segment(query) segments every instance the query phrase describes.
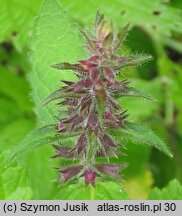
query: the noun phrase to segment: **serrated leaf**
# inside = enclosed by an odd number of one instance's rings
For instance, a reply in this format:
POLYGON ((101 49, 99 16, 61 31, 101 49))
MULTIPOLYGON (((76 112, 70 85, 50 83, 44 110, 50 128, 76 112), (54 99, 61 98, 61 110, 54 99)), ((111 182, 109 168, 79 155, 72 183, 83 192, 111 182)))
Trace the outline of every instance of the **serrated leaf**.
MULTIPOLYGON (((79 59, 84 58, 86 54, 82 47, 83 47, 83 43, 80 34, 75 26, 73 26, 72 22, 68 16, 65 12, 56 1, 48 0, 44 0, 42 6, 41 12, 35 23, 35 28, 31 45, 31 52, 30 59, 32 67, 32 71, 29 75, 29 79, 32 87, 32 96, 34 101, 36 105, 39 105, 43 99, 50 95, 51 93, 60 88, 61 85, 60 80, 68 80, 70 81, 76 79, 76 77, 72 71, 63 71, 59 72, 55 69, 49 66, 61 62, 66 62, 75 63, 79 59)), ((45 107, 36 111, 37 116, 40 124, 45 125, 51 124, 55 122, 55 115, 56 109, 54 104, 50 104, 45 107)))
POLYGON ((33 192, 31 187, 29 186, 28 181, 27 174, 25 168, 21 167, 20 167, 15 164, 12 165, 7 167, 3 167, 2 164, 4 164, 5 158, 6 157, 2 154, 0 154, 0 165, 1 163, 0 170, 0 200, 16 200, 31 199, 33 195, 33 192))
POLYGON ((134 66, 139 66, 144 63, 148 61, 152 60, 152 56, 150 55, 135 55, 131 56, 127 56, 126 58, 127 60, 122 63, 122 57, 120 58, 121 60, 121 67, 119 68, 123 68, 129 66, 129 67, 134 66))
POLYGON ((125 123, 126 129, 114 128, 116 129, 110 129, 108 132, 112 135, 116 137, 116 139, 123 140, 129 140, 137 144, 145 144, 151 146, 153 146, 166 154, 170 157, 174 157, 173 156, 165 142, 161 139, 149 128, 145 126, 144 126, 129 122, 127 122, 125 123))
POLYGON ((180 183, 175 179, 170 182, 169 183, 165 188, 161 189, 160 189, 156 187, 152 190, 150 194, 148 199, 151 200, 182 200, 182 185, 180 185, 180 183))
POLYGON ((30 151, 38 147, 39 147, 43 146, 47 144, 51 144, 58 141, 63 141, 68 140, 66 141, 71 142, 71 138, 80 134, 75 132, 75 133, 70 134, 68 133, 63 133, 56 135, 56 129, 54 125, 52 126, 47 126, 40 128, 32 130, 25 138, 25 139, 21 141, 18 145, 13 148, 10 155, 8 159, 8 163, 9 162, 14 159, 17 155, 30 151))
POLYGON ((83 184, 73 184, 68 186, 68 187, 60 189, 60 192, 56 195, 55 199, 64 200, 127 200, 128 198, 127 194, 125 193, 119 184, 112 182, 100 182, 100 181, 96 184, 96 188, 91 187, 91 186, 86 189, 83 186, 83 184))

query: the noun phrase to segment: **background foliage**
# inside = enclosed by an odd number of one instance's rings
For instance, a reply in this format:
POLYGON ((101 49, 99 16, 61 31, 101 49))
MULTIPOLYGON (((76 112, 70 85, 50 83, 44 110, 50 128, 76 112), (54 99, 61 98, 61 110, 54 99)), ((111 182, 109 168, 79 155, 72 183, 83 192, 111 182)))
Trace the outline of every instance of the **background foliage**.
MULTIPOLYGON (((120 0, 106 1, 102 0, 88 1, 79 0, 75 1, 63 0, 56 1, 46 0, 26 0, 0 0, 0 24, 1 28, 0 35, 0 148, 0 199, 182 199, 182 172, 181 168, 182 162, 182 102, 181 98, 182 92, 182 26, 181 21, 182 15, 182 4, 180 0, 156 0, 152 1, 142 0, 120 0), (48 66, 61 61, 67 61, 73 63, 79 59, 88 56, 83 48, 84 42, 79 33, 79 28, 86 27, 91 27, 97 10, 105 14, 108 19, 112 19, 116 29, 130 23, 131 30, 120 53, 139 52, 153 54, 154 60, 141 67, 124 70, 124 76, 131 79, 133 86, 157 99, 157 102, 150 103, 142 99, 134 98, 123 98, 119 103, 125 108, 129 110, 129 120, 150 126, 167 144, 173 154, 173 159, 148 145, 138 145, 126 140, 126 154, 120 156, 119 160, 128 163, 128 167, 123 172, 123 182, 99 182, 96 190, 89 187, 86 191, 83 187, 83 182, 62 186, 54 181, 57 174, 52 167, 57 166, 60 161, 53 161, 49 158, 55 153, 50 144, 32 150, 33 141, 26 134, 38 126, 54 122, 55 105, 51 104, 43 108, 34 108, 40 104, 41 100, 59 87, 61 79, 75 79, 71 71, 60 73, 48 66), (17 150, 17 144, 26 141, 26 145, 21 145, 32 151, 17 156, 16 161, 5 166, 7 154, 12 156, 17 152, 26 151, 22 148, 17 150)), ((36 140, 36 132, 32 132, 36 140)), ((49 137, 42 137, 48 140, 49 137)), ((60 163, 67 163, 66 160, 60 163)), ((37 138, 41 138, 40 133, 37 138)))

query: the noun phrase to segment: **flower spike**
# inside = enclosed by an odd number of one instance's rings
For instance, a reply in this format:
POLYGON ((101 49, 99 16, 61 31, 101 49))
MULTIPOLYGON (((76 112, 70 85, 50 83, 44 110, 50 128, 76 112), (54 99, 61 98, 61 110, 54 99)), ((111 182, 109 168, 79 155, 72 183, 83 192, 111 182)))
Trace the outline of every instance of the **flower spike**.
POLYGON ((86 59, 82 59, 73 64, 66 62, 58 63, 50 66, 58 70, 72 70, 79 79, 75 82, 68 80, 62 80, 64 86, 51 94, 43 103, 46 104, 57 99, 57 107, 63 107, 67 110, 60 111, 61 116, 57 116, 58 121, 58 126, 57 135, 62 135, 67 134, 71 136, 75 133, 78 134, 74 144, 68 147, 60 146, 61 140, 57 145, 53 145, 56 150, 56 154, 53 158, 59 158, 76 159, 77 164, 72 166, 59 169, 61 182, 65 182, 73 178, 83 178, 85 182, 85 187, 91 185, 95 187, 97 179, 108 175, 118 179, 120 171, 123 169, 123 165, 111 164, 97 164, 97 157, 106 157, 107 159, 111 156, 117 156, 118 151, 122 148, 121 144, 115 141, 110 133, 112 129, 121 128, 123 131, 129 129, 125 126, 127 116, 126 111, 118 104, 117 99, 124 96, 136 95, 141 96, 141 93, 135 92, 134 88, 129 87, 129 80, 124 80, 118 81, 116 77, 118 73, 122 72, 124 67, 139 65, 144 62, 151 59, 151 56, 143 55, 120 56, 115 52, 123 42, 129 29, 129 25, 127 25, 117 34, 115 34, 112 22, 108 22, 104 17, 104 15, 97 12, 95 21, 94 34, 90 35, 85 30, 80 30, 86 42, 86 47, 90 56, 86 59))

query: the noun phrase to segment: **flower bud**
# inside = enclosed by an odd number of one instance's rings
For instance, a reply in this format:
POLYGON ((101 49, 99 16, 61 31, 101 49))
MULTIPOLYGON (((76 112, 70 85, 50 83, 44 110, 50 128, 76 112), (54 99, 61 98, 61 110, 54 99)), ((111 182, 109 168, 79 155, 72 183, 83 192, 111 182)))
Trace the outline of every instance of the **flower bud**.
POLYGON ((87 187, 91 182, 92 186, 96 187, 95 186, 96 173, 90 170, 84 172, 85 183, 85 187, 87 187))

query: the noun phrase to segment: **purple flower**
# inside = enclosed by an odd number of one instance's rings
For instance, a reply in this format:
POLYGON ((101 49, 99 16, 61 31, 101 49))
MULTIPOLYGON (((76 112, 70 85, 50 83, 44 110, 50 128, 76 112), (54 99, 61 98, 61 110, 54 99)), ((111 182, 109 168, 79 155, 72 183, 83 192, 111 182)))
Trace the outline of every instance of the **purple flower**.
POLYGON ((79 174, 81 170, 83 167, 82 165, 77 165, 79 166, 73 166, 65 168, 58 170, 60 171, 60 175, 62 176, 60 176, 62 181, 65 182, 72 178, 78 174, 79 174))
POLYGON ((52 158, 62 157, 65 158, 73 158, 77 156, 72 152, 71 151, 72 149, 68 147, 62 147, 55 145, 52 146, 56 149, 56 155, 52 156, 52 158))
POLYGON ((85 151, 86 145, 86 141, 87 143, 86 136, 85 134, 82 134, 79 138, 76 145, 72 150, 73 151, 75 151, 76 150, 78 155, 80 155, 80 154, 84 149, 85 151))
POLYGON ((101 142, 103 145, 103 146, 107 148, 108 147, 118 147, 118 145, 106 134, 101 134, 99 137, 101 142))
POLYGON ((84 172, 85 183, 85 187, 87 187, 90 183, 94 188, 95 186, 96 173, 90 170, 88 170, 84 172))
POLYGON ((98 164, 94 166, 99 170, 99 171, 104 173, 105 174, 110 175, 114 177, 120 176, 119 175, 119 173, 122 167, 121 165, 114 165, 102 164, 98 164))
POLYGON ((91 112, 88 118, 87 127, 90 131, 94 131, 98 130, 99 126, 98 119, 95 113, 93 112, 91 112))

